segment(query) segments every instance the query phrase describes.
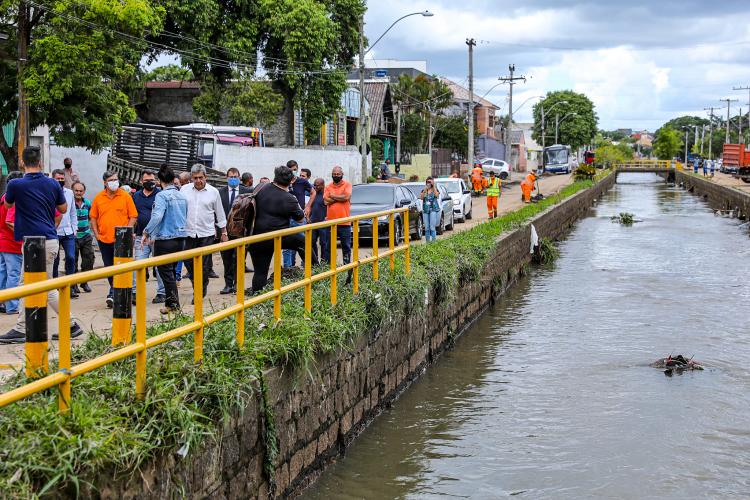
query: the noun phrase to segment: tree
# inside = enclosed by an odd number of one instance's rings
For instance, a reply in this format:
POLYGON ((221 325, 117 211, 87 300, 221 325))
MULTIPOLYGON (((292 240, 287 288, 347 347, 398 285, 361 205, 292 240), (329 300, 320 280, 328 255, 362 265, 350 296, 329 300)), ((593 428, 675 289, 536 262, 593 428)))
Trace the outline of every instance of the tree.
POLYGON ((436 122, 436 129, 434 143, 437 147, 446 148, 458 153, 466 157, 467 153, 467 142, 468 126, 463 116, 439 116, 436 122))
POLYGON ((174 64, 168 64, 170 65, 160 66, 155 68, 144 75, 144 80, 148 82, 153 81, 163 82, 166 81, 190 81, 194 79, 194 75, 190 69, 174 64))
POLYGON ((453 97, 450 88, 435 76, 429 77, 421 74, 414 78, 406 74, 399 76, 399 82, 391 88, 394 101, 406 115, 404 119, 406 129, 406 123, 414 129, 407 132, 407 138, 416 140, 416 144, 408 144, 409 147, 430 151, 437 129, 433 125, 440 114, 453 103, 453 97))
POLYGON ((264 81, 257 81, 241 77, 228 83, 223 87, 210 80, 202 86, 200 95, 193 100, 193 109, 201 119, 211 123, 221 122, 223 110, 227 111, 227 120, 231 125, 268 127, 275 123, 284 106, 283 96, 273 90, 270 82, 264 81))
POLYGON ((555 115, 559 115, 560 120, 571 113, 576 113, 570 116, 561 123, 559 129, 559 143, 568 145, 575 150, 586 144, 590 143, 595 136, 597 129, 598 118, 595 112, 593 103, 587 96, 568 90, 562 91, 548 92, 543 100, 534 105, 533 112, 534 119, 533 138, 542 145, 542 134, 541 125, 542 109, 545 109, 545 126, 546 144, 554 143, 555 131, 555 115), (568 104, 556 104, 565 100, 568 104))
MULTIPOLYGON (((0 72, 0 122, 9 123, 18 117, 18 88, 19 74, 29 106, 29 130, 47 124, 56 143, 65 146, 81 146, 97 151, 111 144, 118 127, 135 119, 135 114, 127 95, 136 80, 138 65, 146 49, 144 37, 162 29, 164 9, 148 0, 59 0, 48 6, 31 6, 28 2, 0 1, 0 17, 10 23, 7 30, 9 36, 0 72), (15 61, 19 59, 19 49, 29 53, 16 67, 15 61)), ((17 169, 19 120, 16 125, 14 140, 9 144, 0 133, 0 149, 11 171, 17 169)))
POLYGON ((679 132, 669 127, 662 127, 657 138, 655 139, 653 149, 654 154, 661 160, 669 160, 675 157, 681 150, 684 145, 679 132))

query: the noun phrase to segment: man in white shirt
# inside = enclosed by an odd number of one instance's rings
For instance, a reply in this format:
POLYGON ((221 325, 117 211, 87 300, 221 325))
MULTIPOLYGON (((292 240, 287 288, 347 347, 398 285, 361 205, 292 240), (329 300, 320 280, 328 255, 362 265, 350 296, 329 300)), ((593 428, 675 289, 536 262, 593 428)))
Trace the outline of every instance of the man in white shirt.
MULTIPOLYGON (((226 228, 227 221, 222 205, 219 192, 216 188, 207 184, 207 177, 205 167, 200 164, 194 164, 191 169, 191 176, 192 182, 183 186, 181 190, 188 202, 188 209, 186 225, 187 238, 185 244, 185 250, 208 246, 214 242, 216 233, 215 226, 221 230, 221 241, 225 243, 228 239, 226 228)), ((211 254, 206 254, 203 259, 203 295, 206 295, 208 283, 208 275, 206 271, 211 254)), ((184 262, 194 282, 193 261, 191 259, 184 262)))
MULTIPOLYGON (((66 275, 71 275, 75 273, 76 265, 76 258, 75 254, 76 246, 76 235, 78 226, 77 211, 69 208, 65 214, 63 214, 60 222, 57 228, 57 233, 60 246, 64 251, 65 255, 65 262, 64 266, 66 275)), ((68 207, 74 207, 74 194, 72 190, 65 186, 66 180, 65 172, 61 169, 55 169, 52 173, 52 178, 60 184, 63 189, 65 199, 68 207)), ((53 265, 53 277, 57 277, 60 257, 59 251, 53 265)), ((79 295, 78 292, 71 287, 71 297, 76 299, 79 295)))

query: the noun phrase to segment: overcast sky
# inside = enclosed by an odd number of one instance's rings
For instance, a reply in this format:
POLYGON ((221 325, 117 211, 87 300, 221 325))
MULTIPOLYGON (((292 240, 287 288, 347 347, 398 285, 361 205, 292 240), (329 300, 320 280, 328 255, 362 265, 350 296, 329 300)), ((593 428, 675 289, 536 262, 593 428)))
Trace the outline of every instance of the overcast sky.
MULTIPOLYGON (((433 0, 425 1, 371 0, 368 4, 365 32, 373 42, 393 21, 404 14, 427 9, 434 13, 434 17, 413 16, 402 21, 373 49, 368 58, 427 60, 427 72, 444 76, 464 85, 468 80, 467 38, 477 39, 474 55, 475 89, 480 96, 496 83, 498 77, 507 75, 509 62, 515 64, 517 74, 527 76, 527 82, 514 87, 514 109, 530 97, 544 94, 548 91, 568 89, 583 93, 593 100, 600 120, 599 126, 604 129, 625 128, 654 130, 671 118, 684 114, 706 116, 703 107, 717 106, 725 116, 727 105, 718 101, 728 97, 740 99, 732 107, 732 115, 748 109, 748 93, 731 90, 736 86, 750 86, 750 0, 648 0, 610 1, 530 0, 512 2, 503 0, 433 0)), ((507 85, 499 85, 486 97, 507 112, 507 85)), ((529 121, 533 99, 516 112, 516 121, 529 121)))

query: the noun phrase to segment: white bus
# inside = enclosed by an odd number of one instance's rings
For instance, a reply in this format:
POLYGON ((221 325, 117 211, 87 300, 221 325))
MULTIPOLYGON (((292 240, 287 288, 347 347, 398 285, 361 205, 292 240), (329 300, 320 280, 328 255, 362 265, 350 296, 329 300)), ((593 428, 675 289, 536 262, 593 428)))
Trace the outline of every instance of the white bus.
POLYGON ((571 150, 570 146, 557 144, 544 148, 544 171, 551 173, 563 173, 567 174, 573 171, 578 165, 577 159, 571 150))

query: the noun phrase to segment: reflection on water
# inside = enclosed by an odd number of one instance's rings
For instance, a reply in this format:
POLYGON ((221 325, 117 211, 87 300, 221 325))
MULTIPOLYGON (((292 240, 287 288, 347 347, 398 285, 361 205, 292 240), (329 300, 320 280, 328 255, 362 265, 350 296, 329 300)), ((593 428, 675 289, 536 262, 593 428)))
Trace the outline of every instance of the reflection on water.
POLYGON ((484 317, 350 447, 345 458, 329 469, 305 496, 309 498, 415 498, 441 496, 477 498, 519 497, 524 498, 750 498, 750 490, 750 340, 750 240, 737 221, 716 217, 702 201, 647 174, 627 174, 560 246, 561 257, 553 270, 538 269, 515 287, 484 317), (708 370, 668 378, 647 363, 670 353, 692 355, 708 366, 708 370), (626 228, 608 219, 624 210, 644 221, 626 228))

